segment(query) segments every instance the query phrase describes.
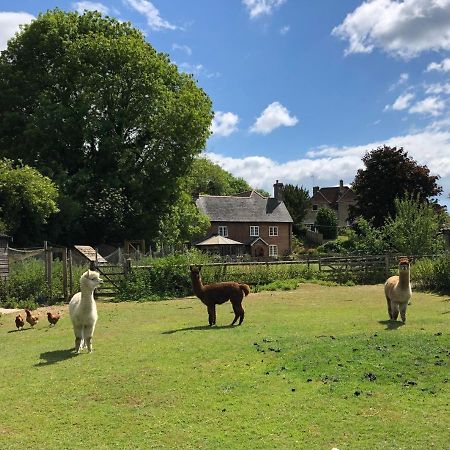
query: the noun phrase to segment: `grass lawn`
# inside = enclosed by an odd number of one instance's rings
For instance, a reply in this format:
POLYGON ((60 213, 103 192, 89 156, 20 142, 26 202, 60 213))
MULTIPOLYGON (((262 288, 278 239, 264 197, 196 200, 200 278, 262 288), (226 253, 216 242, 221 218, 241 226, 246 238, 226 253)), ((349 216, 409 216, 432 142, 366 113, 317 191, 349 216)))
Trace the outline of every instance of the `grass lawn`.
POLYGON ((305 284, 294 291, 251 294, 244 301, 246 316, 243 326, 231 328, 227 326, 233 318, 230 303, 217 307, 217 328, 207 328, 206 308, 195 298, 149 303, 99 303, 99 320, 94 340, 94 354, 72 354, 73 336, 67 312, 55 328, 49 328, 43 313, 38 328, 15 332, 14 314, 0 317, 0 449, 7 449, 277 449, 447 449, 450 441, 450 304, 449 297, 414 292, 412 305, 408 307, 406 326, 388 323, 382 286, 333 287, 305 284))

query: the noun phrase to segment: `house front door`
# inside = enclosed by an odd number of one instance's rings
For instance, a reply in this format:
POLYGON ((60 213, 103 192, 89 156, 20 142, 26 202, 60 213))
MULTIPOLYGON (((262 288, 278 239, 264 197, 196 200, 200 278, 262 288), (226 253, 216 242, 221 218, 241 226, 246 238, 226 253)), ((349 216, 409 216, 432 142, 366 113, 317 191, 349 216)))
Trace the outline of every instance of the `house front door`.
POLYGON ((253 249, 253 256, 258 258, 262 258, 265 256, 265 252, 264 247, 260 245, 255 245, 253 249))

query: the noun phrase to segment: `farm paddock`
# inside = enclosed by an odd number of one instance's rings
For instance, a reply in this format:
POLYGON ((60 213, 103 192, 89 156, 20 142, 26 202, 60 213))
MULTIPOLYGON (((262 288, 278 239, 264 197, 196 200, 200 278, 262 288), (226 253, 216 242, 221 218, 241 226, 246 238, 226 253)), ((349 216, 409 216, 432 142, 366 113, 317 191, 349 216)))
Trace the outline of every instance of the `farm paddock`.
POLYGON ((388 322, 382 286, 331 287, 303 283, 296 291, 251 293, 245 300, 246 320, 241 327, 228 327, 233 316, 230 303, 220 306, 217 327, 207 328, 204 306, 195 297, 151 303, 100 303, 95 353, 76 356, 70 351, 73 340, 69 317, 65 313, 56 327, 50 329, 44 319, 34 330, 14 331, 14 316, 4 315, 0 318, 1 373, 0 390, 0 447, 11 449, 27 448, 166 449, 276 449, 356 449, 445 449, 449 439, 450 302, 448 297, 414 292, 406 326, 388 322))

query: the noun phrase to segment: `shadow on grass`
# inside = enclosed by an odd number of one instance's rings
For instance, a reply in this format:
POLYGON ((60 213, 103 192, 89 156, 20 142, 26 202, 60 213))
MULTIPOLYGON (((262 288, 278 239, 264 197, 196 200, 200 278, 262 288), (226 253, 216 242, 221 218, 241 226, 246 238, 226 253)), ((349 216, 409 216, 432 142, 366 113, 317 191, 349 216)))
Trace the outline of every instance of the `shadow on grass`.
POLYGON ((75 353, 74 348, 70 349, 58 350, 46 352, 40 354, 41 361, 34 366, 40 367, 54 364, 77 356, 77 353, 75 353))
POLYGON ((12 333, 26 331, 34 329, 32 328, 24 328, 20 330, 17 330, 19 329, 13 330, 8 331, 8 333, 12 333))
POLYGON ((197 326, 182 328, 180 329, 170 330, 162 332, 162 334, 172 334, 183 331, 197 331, 212 330, 210 331, 216 330, 229 328, 233 328, 236 327, 231 325, 215 326, 212 327, 208 325, 203 325, 201 326, 197 326))
POLYGON ((405 325, 403 322, 399 321, 386 320, 382 320, 377 322, 383 325, 386 325, 386 330, 395 330, 399 328, 400 327, 405 325))

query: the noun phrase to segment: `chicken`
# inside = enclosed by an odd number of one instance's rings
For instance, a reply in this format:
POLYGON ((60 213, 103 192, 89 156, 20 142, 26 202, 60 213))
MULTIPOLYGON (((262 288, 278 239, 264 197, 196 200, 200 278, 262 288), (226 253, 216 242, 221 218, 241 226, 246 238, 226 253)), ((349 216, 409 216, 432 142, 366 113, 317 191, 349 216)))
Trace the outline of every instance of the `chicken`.
POLYGON ((39 319, 39 317, 37 316, 32 316, 31 312, 27 309, 25 309, 26 315, 27 315, 26 320, 31 326, 32 327, 33 327, 38 323, 39 319))
POLYGON ((25 322, 20 314, 16 316, 15 320, 15 324, 18 330, 19 330, 23 329, 25 322))
POLYGON ((47 312, 48 323, 49 321, 51 327, 51 325, 56 325, 56 324, 59 320, 61 316, 59 315, 61 314, 52 314, 51 312, 47 312))

